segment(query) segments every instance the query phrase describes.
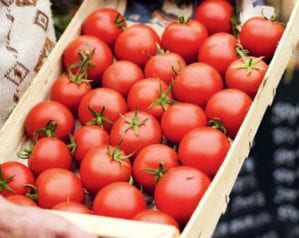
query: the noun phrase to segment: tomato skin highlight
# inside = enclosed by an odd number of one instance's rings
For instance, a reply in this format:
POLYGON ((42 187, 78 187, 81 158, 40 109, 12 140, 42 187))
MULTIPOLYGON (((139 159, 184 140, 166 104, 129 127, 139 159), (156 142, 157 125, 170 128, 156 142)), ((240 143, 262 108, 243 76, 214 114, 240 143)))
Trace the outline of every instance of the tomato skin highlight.
POLYGON ((217 129, 209 127, 200 127, 191 131, 184 136, 179 145, 178 151, 178 155, 182 164, 186 166, 190 166, 202 171, 206 174, 212 179, 215 175, 223 162, 228 151, 229 151, 230 145, 229 138, 217 129))

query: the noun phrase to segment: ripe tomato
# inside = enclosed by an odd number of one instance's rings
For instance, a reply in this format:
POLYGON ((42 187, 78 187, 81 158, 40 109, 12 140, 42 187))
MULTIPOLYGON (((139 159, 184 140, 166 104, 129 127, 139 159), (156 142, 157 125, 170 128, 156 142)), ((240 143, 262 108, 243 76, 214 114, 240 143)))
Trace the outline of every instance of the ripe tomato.
POLYGON ((132 111, 137 108, 139 110, 147 112, 151 114, 157 118, 159 121, 163 113, 167 108, 169 104, 174 103, 172 92, 171 88, 163 81, 158 78, 145 78, 133 84, 128 93, 127 100, 128 109, 132 111))
POLYGON ((127 106, 126 101, 122 95, 118 92, 112 89, 108 88, 95 88, 89 92, 84 95, 79 105, 78 110, 78 119, 82 125, 89 124, 96 124, 104 128, 109 131, 112 125, 120 116, 120 114, 123 114, 127 112, 127 106))
POLYGON ((134 83, 144 78, 144 74, 141 68, 136 64, 130 61, 124 60, 118 60, 120 61, 116 61, 105 70, 102 79, 102 87, 105 87, 113 89, 117 91, 121 94, 122 94, 124 98, 126 98, 129 90, 134 83))
POLYGON ((115 42, 114 49, 114 54, 118 60, 128 60, 133 62, 143 68, 148 60, 151 56, 156 54, 157 49, 157 45, 160 45, 160 37, 154 29, 149 26, 145 24, 138 23, 130 26, 119 35, 115 42))
POLYGON ((105 42, 112 48, 116 39, 119 35, 127 26, 126 20, 122 14, 117 10, 113 8, 106 7, 102 8, 96 10, 89 15, 87 17, 82 24, 82 35, 91 35, 95 36, 99 38, 105 42))
POLYGON ((178 102, 178 103, 170 105, 167 110, 163 113, 160 124, 161 124, 161 129, 163 134, 167 140, 173 143, 178 144, 181 140, 185 134, 191 130, 201 126, 207 126, 207 118, 203 109, 199 106, 195 104, 189 103, 178 102))
POLYGON ((141 191, 140 191, 134 186, 128 183, 124 182, 116 182, 106 186, 98 192, 93 201, 93 206, 94 214, 104 216, 122 218, 127 219, 131 219, 137 214, 142 211, 146 209, 146 201, 144 196, 141 191))
POLYGON ((84 81, 84 79, 80 79, 75 77, 71 77, 66 74, 63 74, 56 79, 51 88, 50 93, 50 98, 63 104, 64 105, 75 115, 77 114, 77 109, 81 99, 82 99, 83 95, 92 89, 90 82, 84 81))
POLYGON ((241 28, 239 37, 241 45, 251 53, 249 54, 257 57, 264 56, 267 60, 271 59, 280 40, 284 31, 283 25, 276 21, 272 21, 267 19, 263 17, 257 17, 253 17, 249 19, 245 22, 241 28))
POLYGON ((144 73, 145 77, 154 77, 158 78, 163 81, 167 84, 169 84, 175 77, 186 65, 184 58, 182 58, 179 54, 172 52, 167 51, 166 50, 151 57, 147 62, 144 69, 144 73))
POLYGON ((79 202, 71 201, 66 201, 59 203, 54 206, 50 209, 55 210, 70 212, 78 213, 89 214, 93 214, 92 210, 86 206, 86 205, 79 202))
POLYGON ((233 34, 223 32, 219 32, 209 36, 202 44, 198 52, 198 61, 204 63, 208 64, 215 68, 222 76, 224 76, 227 68, 234 60, 238 59, 238 57, 235 49, 238 43, 237 39, 233 34))
POLYGON ((161 37, 161 45, 163 49, 171 51, 181 55, 188 64, 197 61, 197 57, 198 51, 200 46, 203 42, 208 36, 208 32, 205 26, 200 22, 196 20, 191 19, 185 20, 181 18, 179 21, 174 21, 167 25, 164 30, 161 37))
POLYGON ((30 191, 30 188, 24 185, 30 184, 34 184, 35 182, 35 178, 33 174, 29 168, 25 165, 19 162, 15 161, 5 161, 7 162, 2 162, 0 165, 0 195, 7 197, 11 195, 26 195, 27 192, 30 191))
MULTIPOLYGON (((73 133, 75 125, 75 120, 73 115, 69 109, 65 106, 57 101, 51 100, 45 100, 38 103, 32 107, 26 116, 25 121, 25 130, 27 134, 30 139, 34 139, 38 129, 39 131, 42 129, 43 134, 53 133, 51 123, 48 122, 53 122, 56 126, 54 129, 55 136, 64 140, 68 138, 69 134, 73 133), (51 128, 46 128, 47 124, 51 128)), ((41 135, 39 132, 38 134, 40 137, 41 135)))
POLYGON ((179 145, 178 151, 178 155, 183 165, 193 167, 205 173, 211 178, 213 178, 220 166, 224 160, 227 153, 230 147, 230 143, 228 137, 224 133, 217 129, 210 127, 200 127, 191 131, 184 136, 179 145))
POLYGON ((39 175, 36 180, 37 194, 38 198, 37 202, 40 207, 49 209, 61 202, 68 201, 73 201, 83 203, 84 199, 84 188, 80 180, 74 172, 61 168, 53 168, 46 170, 39 175))
POLYGON ((205 110, 208 120, 218 119, 226 130, 227 135, 233 139, 236 135, 252 103, 252 99, 248 95, 242 91, 237 89, 224 89, 211 97, 207 103, 205 110))
POLYGON ((91 149, 87 152, 82 161, 80 165, 80 177, 82 182, 84 186, 91 194, 95 194, 101 189, 105 186, 114 182, 123 181, 125 182, 130 180, 132 170, 130 161, 123 151, 120 150, 118 146, 102 145, 91 149))
POLYGON ((176 219, 177 222, 181 225, 185 225, 188 221, 200 200, 209 186, 210 182, 210 178, 202 172, 194 168, 185 166, 178 166, 180 167, 171 168, 166 174, 162 176, 157 185, 155 189, 154 198, 155 203, 158 209, 162 211, 167 213, 176 219))
POLYGON ((6 199, 15 204, 23 206, 31 206, 38 207, 37 203, 32 199, 28 197, 25 195, 20 195, 14 194, 16 195, 11 195, 7 197, 6 198, 6 199))
POLYGON ((175 150, 166 145, 162 144, 153 144, 143 148, 136 156, 133 163, 133 175, 136 181, 142 188, 146 193, 153 194, 154 189, 157 183, 161 176, 171 168, 179 166, 178 156, 175 150))
POLYGON ((176 227, 179 231, 179 227, 178 223, 173 217, 166 213, 156 209, 147 209, 140 212, 132 218, 134 219, 132 220, 155 223, 160 224, 170 225, 176 227))
POLYGON ((141 111, 136 110, 134 111, 130 111, 121 116, 114 124, 110 132, 110 143, 115 146, 121 142, 120 149, 124 151, 128 155, 134 153, 138 153, 141 149, 148 145, 160 143, 162 139, 161 129, 159 123, 156 118, 149 113, 141 111))
POLYGON ((224 85, 223 84, 223 80, 220 74, 211 66, 207 64, 198 62, 187 65, 184 69, 182 69, 176 77, 174 81, 173 88, 173 94, 175 99, 182 102, 194 103, 202 107, 204 107, 208 99, 215 93, 223 89, 224 85))
POLYGON ((245 56, 232 62, 227 69, 225 76, 225 83, 228 88, 232 88, 239 89, 243 91, 253 98, 255 96, 258 89, 264 77, 268 67, 267 63, 263 59, 251 56, 249 57, 245 56))
POLYGON ((54 137, 43 137, 36 142, 33 147, 28 159, 28 166, 33 173, 37 176, 42 172, 50 168, 58 168, 71 169, 73 160, 72 159, 71 153, 67 146, 63 141, 58 138, 54 137))
MULTIPOLYGON (((113 63, 113 55, 111 50, 107 44, 102 40, 94 36, 88 35, 79 36, 68 44, 63 53, 62 59, 65 69, 67 69, 72 65, 83 60, 84 58, 89 57, 90 61, 90 64, 88 64, 87 73, 88 79, 93 80, 93 84, 99 83, 103 73, 106 68, 113 63)), ((78 67, 72 68, 72 73, 77 73, 78 67)))
POLYGON ((225 0, 210 0, 208 1, 204 1, 200 3, 199 4, 195 10, 195 13, 194 18, 204 24, 207 29, 209 33, 209 35, 219 32, 224 32, 231 33, 232 31, 232 27, 231 20, 233 12, 233 7, 231 3, 225 0))
POLYGON ((83 125, 76 130, 73 135, 71 147, 72 147, 74 157, 75 161, 79 163, 80 164, 83 158, 88 151, 92 148, 102 145, 107 145, 109 141, 109 136, 108 132, 104 129, 96 125, 83 125))

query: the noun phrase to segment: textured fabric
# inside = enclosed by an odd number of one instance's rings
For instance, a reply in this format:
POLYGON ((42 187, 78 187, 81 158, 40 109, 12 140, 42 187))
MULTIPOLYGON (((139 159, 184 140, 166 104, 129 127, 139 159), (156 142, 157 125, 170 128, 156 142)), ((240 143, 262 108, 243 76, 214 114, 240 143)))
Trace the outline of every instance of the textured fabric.
POLYGON ((54 46, 56 39, 51 15, 50 2, 47 0, 0 0, 0 127, 1 127, 20 98, 40 68, 45 58, 54 46))

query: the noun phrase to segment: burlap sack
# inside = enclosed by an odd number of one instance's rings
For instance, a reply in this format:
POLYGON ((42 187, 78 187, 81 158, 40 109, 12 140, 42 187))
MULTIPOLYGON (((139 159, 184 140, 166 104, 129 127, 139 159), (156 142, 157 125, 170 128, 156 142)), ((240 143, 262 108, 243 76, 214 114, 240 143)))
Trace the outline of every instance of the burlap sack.
POLYGON ((54 46, 56 41, 54 29, 51 14, 50 4, 49 0, 0 0, 0 127, 1 127, 40 68, 45 58, 54 46))

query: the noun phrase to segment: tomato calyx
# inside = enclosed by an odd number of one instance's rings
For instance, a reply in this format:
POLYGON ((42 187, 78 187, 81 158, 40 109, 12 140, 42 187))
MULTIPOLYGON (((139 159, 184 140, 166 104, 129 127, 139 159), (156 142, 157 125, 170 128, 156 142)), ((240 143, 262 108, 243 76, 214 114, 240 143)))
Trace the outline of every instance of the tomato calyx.
POLYGON ((31 184, 26 184, 23 186, 28 187, 28 192, 24 195, 27 197, 35 201, 36 201, 38 197, 37 192, 37 187, 35 185, 31 184))
POLYGON ((182 24, 187 24, 190 18, 183 15, 182 15, 178 17, 179 23, 182 24))
POLYGON ((212 119, 208 121, 208 125, 209 127, 214 128, 222 132, 226 135, 227 131, 226 129, 223 125, 221 121, 221 119, 217 118, 213 118, 215 119, 212 119))
POLYGON ((92 113, 93 117, 93 118, 85 124, 90 125, 97 125, 101 127, 102 128, 104 123, 113 124, 113 122, 106 117, 104 115, 105 107, 103 106, 100 111, 101 112, 96 112, 92 107, 88 106, 88 110, 92 113))
POLYGON ((132 118, 130 119, 127 118, 121 114, 120 116, 123 118, 128 125, 128 126, 124 128, 124 130, 125 132, 129 130, 129 129, 133 129, 136 136, 140 135, 139 134, 139 127, 145 123, 148 119, 149 118, 146 118, 142 120, 138 120, 138 109, 136 108, 134 112, 134 114, 132 118))
POLYGON ((9 192, 13 192, 13 193, 15 192, 8 184, 13 180, 14 176, 14 175, 9 176, 8 178, 4 178, 4 177, 1 166, 0 167, 0 193, 3 189, 9 192))
POLYGON ((116 24, 117 28, 121 30, 125 30, 126 28, 126 21, 124 17, 120 14, 117 14, 116 19, 115 17, 114 23, 116 24))
POLYGON ((48 121, 44 128, 41 128, 34 131, 33 136, 33 141, 36 142, 39 136, 39 135, 43 135, 47 137, 55 137, 56 135, 55 136, 55 131, 57 127, 57 122, 55 120, 51 120, 49 121, 48 121))
POLYGON ((164 112, 167 109, 169 104, 173 104, 177 102, 173 99, 168 97, 169 94, 172 90, 174 82, 172 81, 164 92, 163 93, 162 86, 161 82, 160 80, 159 94, 158 99, 157 99, 151 103, 148 107, 148 109, 149 109, 157 105, 161 105, 161 106, 164 112))
POLYGON ((76 141, 74 136, 70 134, 69 137, 69 144, 68 142, 67 146, 70 150, 72 155, 74 155, 76 150, 77 150, 77 141, 76 141))
POLYGON ((132 153, 128 155, 125 155, 123 151, 121 149, 120 151, 121 140, 114 148, 112 151, 109 145, 107 145, 107 150, 108 154, 114 162, 115 161, 116 161, 127 166, 129 166, 130 165, 126 162, 124 160, 132 156, 134 154, 132 153))
POLYGON ((162 162, 160 162, 157 169, 148 168, 144 168, 143 171, 145 171, 147 173, 154 175, 155 180, 154 181, 156 185, 160 179, 169 169, 164 169, 163 167, 164 163, 162 162))

